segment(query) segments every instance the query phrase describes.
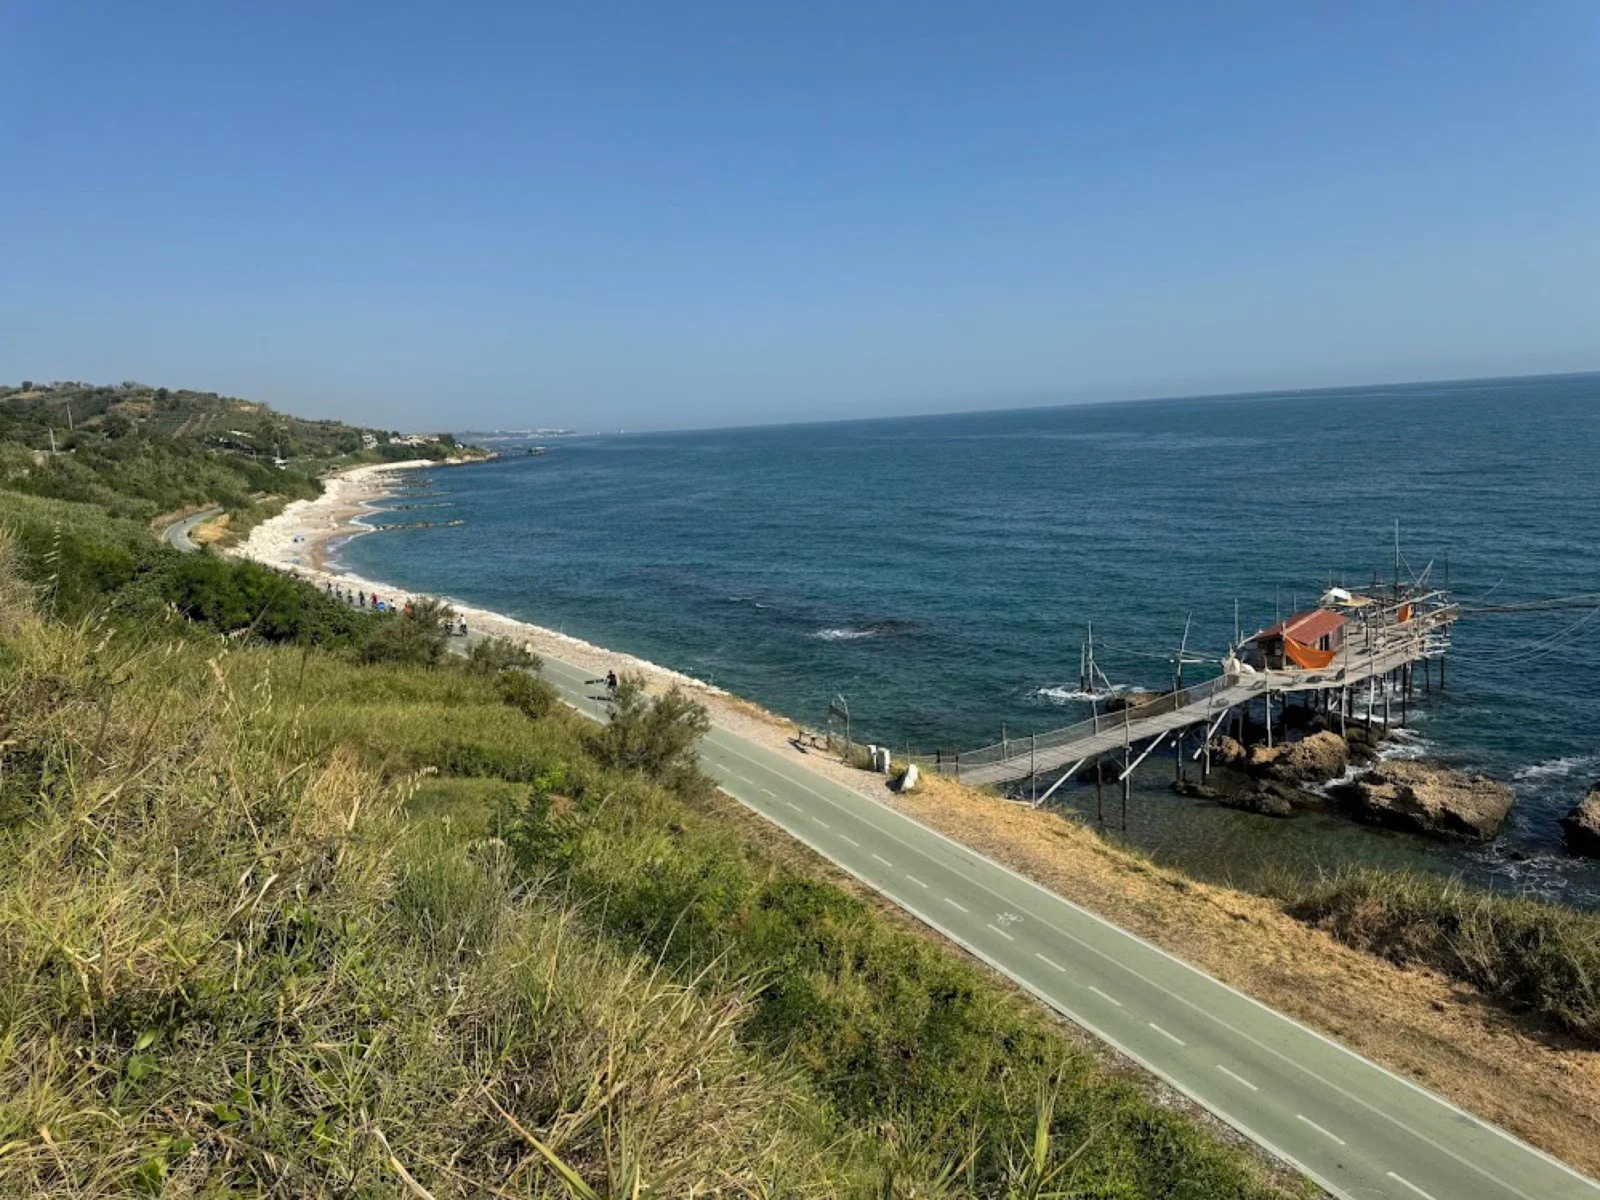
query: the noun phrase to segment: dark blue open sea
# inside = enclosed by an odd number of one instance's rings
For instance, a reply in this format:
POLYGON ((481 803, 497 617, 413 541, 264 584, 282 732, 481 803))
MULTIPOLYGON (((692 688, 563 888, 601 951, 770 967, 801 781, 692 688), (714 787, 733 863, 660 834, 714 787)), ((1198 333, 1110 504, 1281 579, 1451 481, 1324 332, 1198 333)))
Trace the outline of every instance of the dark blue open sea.
MULTIPOLYGON (((1191 647, 1220 657, 1232 636, 1236 599, 1247 633, 1316 595, 1329 579, 1361 584, 1393 575, 1393 521, 1400 519, 1406 570, 1445 576, 1469 606, 1600 591, 1600 374, 1173 400, 795 426, 553 440, 548 454, 427 473, 441 508, 424 514, 464 526, 380 533, 347 543, 341 559, 359 574, 489 607, 668 665, 817 726, 833 693, 846 695, 858 735, 923 751, 980 744, 1078 720, 1079 648, 1092 620, 1101 663, 1117 683, 1169 685, 1171 652, 1192 613, 1191 647)), ((1563 854, 1557 820, 1600 775, 1600 616, 1573 610, 1468 616, 1458 624, 1446 690, 1418 702, 1418 751, 1510 782, 1519 798, 1504 836, 1486 848, 1439 847, 1312 813, 1281 822, 1177 798, 1166 789, 1171 760, 1152 766, 1135 798, 1128 839, 1158 857, 1210 877, 1247 882, 1263 865, 1316 866, 1354 860, 1458 870, 1483 883, 1600 903, 1600 871, 1563 854)))

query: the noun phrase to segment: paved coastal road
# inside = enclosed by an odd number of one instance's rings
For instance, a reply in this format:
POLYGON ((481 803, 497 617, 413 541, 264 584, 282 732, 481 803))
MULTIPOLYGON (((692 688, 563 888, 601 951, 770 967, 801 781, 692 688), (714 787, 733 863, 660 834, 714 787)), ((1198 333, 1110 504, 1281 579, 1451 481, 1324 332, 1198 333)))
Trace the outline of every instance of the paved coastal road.
POLYGON ((190 534, 195 527, 220 515, 224 510, 217 506, 203 511, 169 525, 163 535, 163 539, 170 545, 181 552, 190 553, 199 551, 201 547, 191 540, 190 534))
MULTIPOLYGON (((1153 1072, 1275 1154, 1293 1163, 1338 1196, 1353 1200, 1600 1200, 1600 1187, 1494 1126, 1477 1119, 944 836, 744 738, 714 728, 703 744, 704 765, 724 790, 1153 1072)), ((577 667, 547 658, 543 673, 581 712, 605 719, 604 690, 577 667)))

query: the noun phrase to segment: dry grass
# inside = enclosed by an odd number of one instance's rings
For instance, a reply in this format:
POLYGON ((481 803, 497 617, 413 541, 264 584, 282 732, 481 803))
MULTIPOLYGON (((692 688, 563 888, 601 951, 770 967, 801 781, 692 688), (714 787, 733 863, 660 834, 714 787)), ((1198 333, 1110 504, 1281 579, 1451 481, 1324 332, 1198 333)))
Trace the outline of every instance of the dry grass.
POLYGON ((1406 967, 1358 950, 1289 915, 1273 900, 1199 882, 1109 844, 1091 829, 1055 813, 1018 806, 937 777, 925 777, 916 794, 902 797, 883 791, 883 800, 1167 949, 1203 970, 1418 1082, 1587 1172, 1600 1174, 1600 1053, 1556 1038, 1489 1001, 1480 991, 1424 967, 1406 967))
POLYGON ((224 513, 220 516, 200 524, 190 531, 190 539, 198 545, 207 546, 233 540, 229 537, 231 514, 224 513))
POLYGON ((751 1055, 739 1038, 751 999, 736 979, 675 979, 648 961, 605 948, 565 906, 513 880, 498 842, 455 838, 403 819, 406 783, 388 787, 351 752, 316 753, 276 693, 295 656, 259 651, 208 658, 191 646, 125 645, 95 625, 52 629, 10 608, 14 627, 0 672, 5 751, 0 771, 0 1193, 7 1196, 156 1194, 393 1195, 411 1185, 434 1195, 556 1194, 564 1169, 608 1194, 631 1194, 637 1183, 666 1194, 852 1193, 857 1151, 822 1135, 818 1104, 786 1066, 751 1055))

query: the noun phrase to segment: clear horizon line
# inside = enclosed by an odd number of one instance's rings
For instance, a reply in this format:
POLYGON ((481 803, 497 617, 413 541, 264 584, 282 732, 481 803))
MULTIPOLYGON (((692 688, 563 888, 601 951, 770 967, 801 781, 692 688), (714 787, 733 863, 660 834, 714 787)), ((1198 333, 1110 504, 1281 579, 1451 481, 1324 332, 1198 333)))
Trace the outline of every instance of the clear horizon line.
MULTIPOLYGON (((1299 395, 1312 395, 1383 388, 1564 379, 1600 375, 1600 367, 1575 371, 1539 372, 1511 375, 1465 376, 1384 380, 1299 387, 1268 388, 1237 392, 1224 391, 1168 394, 1132 397, 1024 403, 992 408, 941 409, 872 416, 835 417, 806 420, 731 422, 726 424, 648 427, 634 430, 637 435, 680 434, 750 429, 772 429, 885 421, 949 418, 1071 408, 1228 399, 1249 400, 1299 395)), ((590 437, 616 436, 627 428, 579 430, 571 436, 590 437)))

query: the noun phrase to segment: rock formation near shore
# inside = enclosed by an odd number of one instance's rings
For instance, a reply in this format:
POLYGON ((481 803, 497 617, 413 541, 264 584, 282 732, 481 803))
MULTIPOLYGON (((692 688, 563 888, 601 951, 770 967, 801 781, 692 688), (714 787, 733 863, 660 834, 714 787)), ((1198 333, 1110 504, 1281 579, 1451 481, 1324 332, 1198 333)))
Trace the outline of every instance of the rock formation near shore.
POLYGON ((1469 775, 1437 764, 1414 761, 1384 761, 1366 776, 1336 788, 1335 793, 1361 820, 1427 835, 1486 840, 1495 834, 1512 806, 1513 793, 1504 785, 1481 775, 1469 775))
POLYGON ((1338 777, 1350 761, 1349 747, 1345 739, 1331 732, 1319 731, 1298 740, 1271 747, 1255 746, 1248 752, 1247 763, 1252 770, 1274 780, 1294 784, 1322 782, 1338 777))
POLYGON ((1572 853, 1596 857, 1600 857, 1600 783, 1596 783, 1589 791, 1586 797, 1563 818, 1561 823, 1567 846, 1572 853))

